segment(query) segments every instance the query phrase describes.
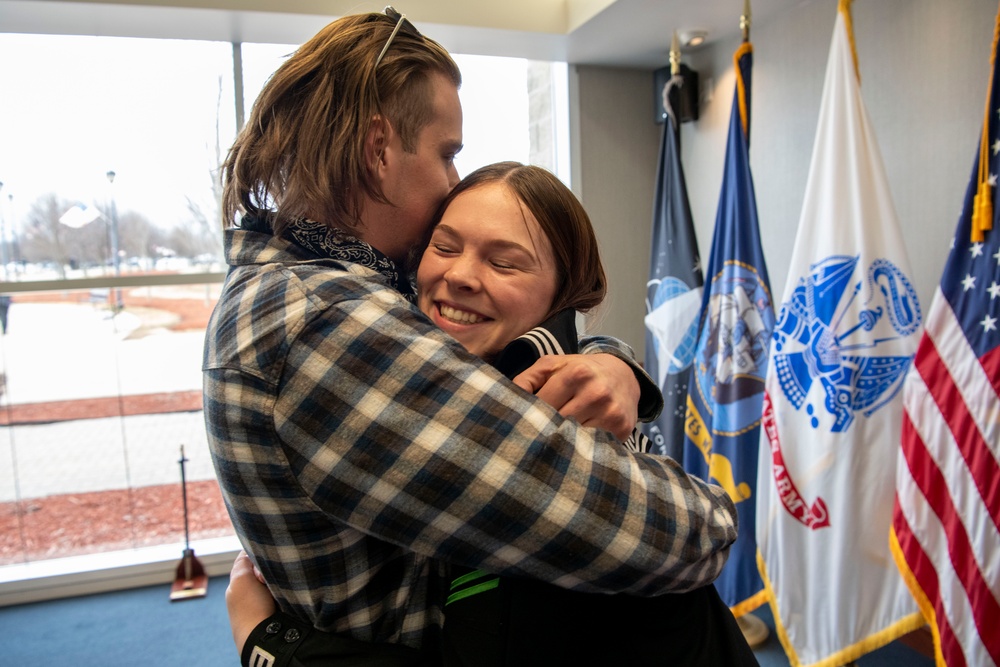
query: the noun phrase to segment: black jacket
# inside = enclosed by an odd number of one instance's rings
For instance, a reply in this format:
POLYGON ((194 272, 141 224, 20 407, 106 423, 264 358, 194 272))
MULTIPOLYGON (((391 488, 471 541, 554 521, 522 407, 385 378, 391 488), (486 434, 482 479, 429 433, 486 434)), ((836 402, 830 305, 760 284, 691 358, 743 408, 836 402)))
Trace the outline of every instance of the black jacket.
MULTIPOLYGON (((758 664, 733 616, 712 585, 688 592, 649 598, 581 593, 536 581, 500 577, 482 571, 454 568, 452 588, 446 606, 442 644, 445 667, 578 667, 582 665, 728 667, 754 666, 758 664)), ((573 310, 562 311, 508 345, 493 364, 510 379, 533 364, 543 354, 575 354, 577 337, 573 310)), ((629 446, 640 451, 648 451, 648 442, 636 431, 629 446)))

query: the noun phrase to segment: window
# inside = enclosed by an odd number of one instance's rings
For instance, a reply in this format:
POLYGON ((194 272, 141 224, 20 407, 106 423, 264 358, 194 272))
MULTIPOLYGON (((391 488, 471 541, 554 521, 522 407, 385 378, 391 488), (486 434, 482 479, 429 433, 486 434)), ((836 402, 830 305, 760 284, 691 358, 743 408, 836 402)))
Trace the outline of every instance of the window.
MULTIPOLYGON (((0 89, 5 93, 0 109, 0 385, 0 566, 155 545, 177 545, 186 540, 180 462, 182 445, 191 541, 231 534, 207 448, 201 411, 201 353, 206 322, 217 297, 222 277, 218 166, 235 135, 238 115, 234 94, 242 88, 247 112, 265 80, 294 46, 130 38, 0 34, 0 89), (241 62, 242 87, 234 81, 234 52, 241 62)), ((514 59, 456 56, 464 75, 465 148, 456 162, 461 175, 497 159, 538 163, 560 173, 553 121, 566 113, 552 102, 565 87, 565 66, 514 59)))
POLYGON ((0 362, 0 565, 182 541, 184 527, 179 464, 181 444, 186 448, 193 539, 231 533, 211 469, 200 410, 200 357, 205 325, 218 291, 221 253, 217 164, 234 136, 232 47, 227 44, 192 41, 33 35, 0 35, 0 85, 6 94, 0 112, 0 293, 0 362))

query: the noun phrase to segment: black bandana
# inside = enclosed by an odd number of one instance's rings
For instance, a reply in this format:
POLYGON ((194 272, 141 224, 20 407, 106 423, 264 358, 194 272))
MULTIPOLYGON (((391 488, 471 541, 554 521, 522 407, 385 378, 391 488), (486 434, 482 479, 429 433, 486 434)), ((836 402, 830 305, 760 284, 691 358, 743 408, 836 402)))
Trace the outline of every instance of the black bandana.
POLYGON ((290 223, 282 233, 283 237, 317 255, 363 266, 379 273, 389 280, 391 286, 413 303, 415 294, 408 278, 401 275, 394 262, 369 244, 341 230, 311 220, 301 219, 290 223))

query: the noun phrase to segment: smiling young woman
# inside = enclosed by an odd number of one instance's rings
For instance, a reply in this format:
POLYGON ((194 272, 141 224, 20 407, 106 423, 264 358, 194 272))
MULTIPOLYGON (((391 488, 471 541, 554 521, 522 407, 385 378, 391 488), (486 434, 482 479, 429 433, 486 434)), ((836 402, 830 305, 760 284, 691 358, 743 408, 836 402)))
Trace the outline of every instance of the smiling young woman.
POLYGON ((444 202, 429 245, 422 258, 417 275, 418 306, 436 324, 477 355, 491 361, 508 343, 560 310, 569 308, 585 313, 600 303, 605 296, 607 282, 590 220, 579 201, 554 175, 543 169, 514 162, 501 162, 481 168, 463 179, 444 202))

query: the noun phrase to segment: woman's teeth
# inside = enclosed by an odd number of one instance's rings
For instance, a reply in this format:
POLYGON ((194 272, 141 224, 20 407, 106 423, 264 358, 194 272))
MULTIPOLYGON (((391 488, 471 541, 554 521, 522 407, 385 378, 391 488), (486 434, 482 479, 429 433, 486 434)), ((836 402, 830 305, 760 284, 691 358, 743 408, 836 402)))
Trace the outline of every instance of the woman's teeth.
POLYGON ((468 312, 463 311, 441 304, 439 308, 441 315, 445 318, 451 321, 462 324, 475 324, 484 321, 485 318, 479 316, 468 312))

